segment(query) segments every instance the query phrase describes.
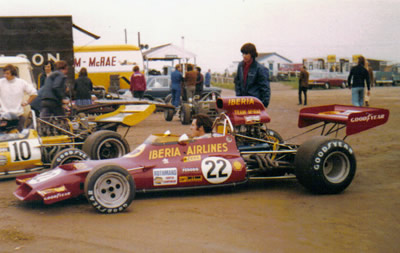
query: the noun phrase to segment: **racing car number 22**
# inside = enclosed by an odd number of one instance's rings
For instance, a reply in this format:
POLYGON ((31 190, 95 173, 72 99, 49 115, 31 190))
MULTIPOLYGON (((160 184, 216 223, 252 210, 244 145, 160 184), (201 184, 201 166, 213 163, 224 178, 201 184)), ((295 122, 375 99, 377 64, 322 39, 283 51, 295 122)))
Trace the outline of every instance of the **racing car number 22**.
POLYGON ((229 161, 223 158, 219 157, 209 157, 205 159, 204 159, 201 164, 201 170, 204 177, 207 181, 213 184, 219 184, 224 182, 231 176, 232 172, 232 166, 229 161))

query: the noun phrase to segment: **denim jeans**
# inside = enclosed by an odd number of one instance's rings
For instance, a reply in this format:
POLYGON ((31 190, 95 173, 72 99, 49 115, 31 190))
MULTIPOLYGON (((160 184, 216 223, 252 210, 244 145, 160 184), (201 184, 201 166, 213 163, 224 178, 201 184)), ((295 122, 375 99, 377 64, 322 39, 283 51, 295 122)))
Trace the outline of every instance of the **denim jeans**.
POLYGON ((172 89, 172 98, 171 102, 173 106, 178 107, 180 105, 180 101, 181 91, 180 89, 172 89))
POLYGON ((356 87, 352 88, 352 104, 355 106, 363 106, 364 104, 364 88, 362 87, 356 87))

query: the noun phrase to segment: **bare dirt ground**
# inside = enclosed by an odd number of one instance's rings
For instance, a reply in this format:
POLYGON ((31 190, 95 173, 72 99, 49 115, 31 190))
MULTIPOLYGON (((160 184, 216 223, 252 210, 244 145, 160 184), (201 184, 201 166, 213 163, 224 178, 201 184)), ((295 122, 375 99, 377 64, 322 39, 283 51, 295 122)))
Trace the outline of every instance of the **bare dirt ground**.
MULTIPOLYGON (((247 187, 233 189, 181 192, 166 192, 155 194, 139 194, 132 204, 125 212, 114 215, 100 215, 83 199, 71 200, 51 206, 21 203, 12 194, 16 187, 14 180, 0 180, 0 252, 308 252, 399 252, 400 244, 400 168, 400 88, 393 87, 373 88, 371 102, 372 106, 390 109, 390 120, 384 125, 345 139, 356 150, 357 172, 354 181, 344 193, 336 195, 311 195, 296 180, 264 181, 251 182, 247 187)), ((285 139, 303 132, 297 125, 298 113, 301 106, 297 106, 297 92, 277 83, 272 83, 272 98, 268 111, 272 119, 269 127, 279 132, 285 139)), ((162 113, 156 113, 130 130, 127 137, 132 148, 139 144, 151 133, 161 133, 168 129, 177 134, 189 131, 189 127, 181 125, 177 118, 170 122, 164 121, 162 113)), ((329 104, 350 104, 351 98, 349 89, 309 90, 309 106, 329 104)), ((300 144, 311 135, 307 135, 289 141, 300 144)), ((223 96, 230 96, 233 92, 224 92, 223 96)), ((126 129, 120 129, 121 134, 126 129)))

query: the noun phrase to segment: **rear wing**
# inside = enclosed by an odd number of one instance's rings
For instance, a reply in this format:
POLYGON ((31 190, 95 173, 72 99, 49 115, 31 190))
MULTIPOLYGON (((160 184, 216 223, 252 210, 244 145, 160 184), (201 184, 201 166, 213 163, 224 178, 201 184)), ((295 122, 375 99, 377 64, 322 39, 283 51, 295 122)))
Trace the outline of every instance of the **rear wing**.
POLYGON ((335 105, 329 105, 304 108, 300 110, 298 126, 300 128, 306 127, 323 121, 322 135, 327 135, 346 127, 346 137, 384 124, 388 121, 389 115, 389 110, 385 109, 366 107, 361 107, 333 104, 335 105), (325 127, 332 122, 333 126, 325 133, 325 127))

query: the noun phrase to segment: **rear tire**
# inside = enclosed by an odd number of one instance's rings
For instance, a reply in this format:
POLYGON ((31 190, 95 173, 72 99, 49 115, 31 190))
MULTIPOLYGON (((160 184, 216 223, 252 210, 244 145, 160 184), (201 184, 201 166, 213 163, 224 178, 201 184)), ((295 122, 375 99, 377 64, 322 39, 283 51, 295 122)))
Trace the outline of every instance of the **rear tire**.
POLYGON ((295 174, 301 184, 311 192, 319 194, 333 194, 340 193, 349 186, 355 176, 356 168, 356 160, 353 150, 350 145, 341 140, 333 139, 323 136, 317 136, 302 144, 298 150, 295 159, 295 174))
POLYGON ((132 177, 127 170, 116 165, 103 165, 103 166, 92 169, 87 176, 85 181, 84 188, 85 195, 89 202, 98 212, 105 213, 117 213, 126 209, 132 202, 135 196, 135 183, 132 177))
POLYGON ((166 121, 172 121, 174 114, 175 113, 174 109, 164 109, 164 117, 166 121))
POLYGON ((107 130, 100 130, 90 135, 85 141, 83 145, 82 150, 88 154, 92 160, 99 160, 115 158, 120 157, 130 152, 130 148, 126 140, 119 134, 115 132, 107 130))

